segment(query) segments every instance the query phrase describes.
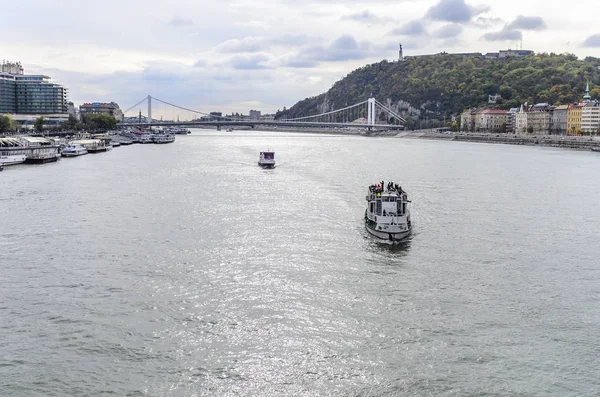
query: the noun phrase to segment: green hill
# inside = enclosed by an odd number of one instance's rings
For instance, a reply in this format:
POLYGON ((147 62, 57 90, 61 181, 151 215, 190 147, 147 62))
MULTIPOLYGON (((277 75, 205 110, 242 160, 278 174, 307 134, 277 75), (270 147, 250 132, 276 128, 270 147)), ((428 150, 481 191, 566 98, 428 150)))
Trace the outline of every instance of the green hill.
MULTIPOLYGON (((578 101, 582 98, 588 79, 592 88, 600 82, 600 58, 587 57, 584 61, 571 54, 540 54, 521 58, 489 59, 467 58, 455 55, 443 55, 409 58, 403 62, 392 62, 384 61, 359 68, 337 82, 326 93, 300 101, 289 109, 277 112, 276 118, 289 118, 307 116, 341 108, 365 100, 371 95, 397 112, 410 117, 411 121, 421 118, 442 118, 457 114, 468 108, 488 104, 488 94, 502 94, 502 100, 492 107, 507 109, 520 106, 523 102, 534 103, 566 104, 578 101)), ((600 98, 600 88, 593 88, 592 97, 600 98)))

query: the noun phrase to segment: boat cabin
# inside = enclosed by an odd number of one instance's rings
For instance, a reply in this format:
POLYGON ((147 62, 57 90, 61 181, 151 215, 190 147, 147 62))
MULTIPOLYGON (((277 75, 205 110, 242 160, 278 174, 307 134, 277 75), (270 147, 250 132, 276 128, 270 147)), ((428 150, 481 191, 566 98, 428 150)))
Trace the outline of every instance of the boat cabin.
POLYGON ((260 155, 261 160, 273 160, 274 162, 274 152, 261 152, 260 155))
POLYGON ((404 216, 407 211, 407 200, 403 199, 402 195, 397 193, 391 194, 383 193, 385 194, 372 194, 368 197, 369 205, 369 212, 378 216, 404 216))
POLYGON ((274 160, 275 155, 274 152, 268 151, 266 152, 260 152, 260 155, 258 164, 262 166, 273 167, 275 164, 275 158, 274 160))

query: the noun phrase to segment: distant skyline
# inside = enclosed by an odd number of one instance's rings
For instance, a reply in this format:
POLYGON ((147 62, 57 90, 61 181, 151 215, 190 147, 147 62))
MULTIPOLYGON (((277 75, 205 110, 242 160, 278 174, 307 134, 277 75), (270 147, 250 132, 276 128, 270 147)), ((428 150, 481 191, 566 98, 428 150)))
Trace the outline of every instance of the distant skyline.
MULTIPOLYGON (((385 59, 397 60, 398 42, 402 42, 405 56, 441 52, 491 52, 520 46, 538 52, 573 53, 580 57, 600 55, 600 29, 595 23, 596 16, 584 2, 554 3, 550 8, 547 1, 535 0, 526 1, 506 0, 502 2, 451 0, 324 0, 320 1, 262 0, 213 1, 179 0, 149 5, 147 1, 137 0, 88 2, 24 0, 3 5, 0 32, 3 44, 0 57, 12 61, 22 61, 26 74, 43 73, 69 88, 71 100, 78 105, 89 101, 117 102, 124 110, 149 94, 164 100, 205 112, 215 111, 248 113, 250 109, 273 112, 307 97, 320 94, 357 67, 385 59), (25 19, 22 10, 29 10, 25 19)), ((164 109, 164 117, 175 116, 164 109)), ((156 109, 154 116, 161 116, 161 109, 156 109)))

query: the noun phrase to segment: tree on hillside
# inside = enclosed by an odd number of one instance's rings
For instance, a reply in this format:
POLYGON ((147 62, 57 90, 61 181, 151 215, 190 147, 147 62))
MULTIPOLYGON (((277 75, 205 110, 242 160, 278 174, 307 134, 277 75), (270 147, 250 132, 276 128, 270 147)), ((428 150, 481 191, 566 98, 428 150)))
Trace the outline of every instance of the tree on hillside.
POLYGON ((44 123, 45 121, 44 117, 38 117, 35 122, 34 125, 35 130, 38 131, 43 131, 44 127, 44 123))
MULTIPOLYGON (((525 102, 533 103, 540 102, 567 104, 580 100, 583 95, 587 79, 592 84, 600 84, 600 70, 595 66, 596 59, 579 60, 573 55, 541 54, 519 58, 491 59, 464 58, 451 55, 409 58, 404 62, 381 62, 359 68, 334 84, 328 92, 300 101, 290 108, 277 112, 276 119, 312 115, 341 108, 364 101, 372 95, 381 102, 388 102, 404 115, 400 110, 410 107, 438 118, 447 115, 460 113, 463 109, 488 105, 488 94, 501 94, 503 101, 497 104, 497 108, 506 109, 518 107, 525 102)), ((600 96, 600 88, 593 93, 600 96)), ((418 116, 417 112, 412 112, 413 116, 418 116)))

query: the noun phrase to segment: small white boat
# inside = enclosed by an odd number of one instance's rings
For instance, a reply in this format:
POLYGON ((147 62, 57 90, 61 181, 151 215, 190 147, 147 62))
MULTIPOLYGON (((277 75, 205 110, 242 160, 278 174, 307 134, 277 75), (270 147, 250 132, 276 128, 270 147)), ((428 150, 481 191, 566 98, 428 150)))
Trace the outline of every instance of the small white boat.
POLYGON ((88 154, 88 150, 82 145, 69 145, 62 150, 61 155, 63 157, 75 157, 88 154))
POLYGON ((366 197, 367 205, 365 212, 365 226, 368 232, 374 236, 384 240, 393 241, 402 241, 409 237, 412 231, 412 225, 410 215, 410 202, 407 198, 407 194, 401 187, 391 183, 384 187, 383 183, 370 186, 366 197))
POLYGON ((275 167, 275 163, 274 152, 268 151, 266 152, 260 152, 260 156, 259 158, 258 165, 264 168, 273 168, 275 167))
POLYGON ((233 128, 229 128, 225 131, 230 132, 234 131, 233 130, 233 128))
POLYGON ((0 166, 20 164, 24 163, 28 157, 24 154, 15 154, 8 151, 3 150, 0 154, 0 166))
POLYGON ((172 143, 176 140, 174 135, 162 134, 156 134, 153 139, 154 143, 159 144, 163 144, 172 143))
POLYGON ((139 136, 140 142, 140 143, 145 144, 149 143, 153 143, 154 139, 154 134, 142 134, 139 136))
POLYGON ((81 146, 86 149, 88 153, 96 153, 105 152, 109 150, 109 146, 106 146, 105 140, 99 139, 79 139, 81 140, 76 140, 69 142, 69 146, 81 146))
POLYGON ((26 146, 22 139, 11 137, 5 138, 0 138, 0 166, 4 166, 20 164, 24 163, 27 159, 27 156, 31 154, 32 150, 26 146))

